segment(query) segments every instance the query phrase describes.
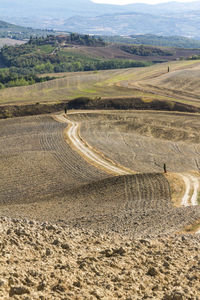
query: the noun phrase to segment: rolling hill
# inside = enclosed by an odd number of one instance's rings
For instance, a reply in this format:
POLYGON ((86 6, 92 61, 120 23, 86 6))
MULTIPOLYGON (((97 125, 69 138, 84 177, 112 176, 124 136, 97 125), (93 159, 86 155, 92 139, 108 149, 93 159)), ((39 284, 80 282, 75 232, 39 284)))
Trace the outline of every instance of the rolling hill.
POLYGON ((196 129, 200 124, 199 115, 193 114, 151 112, 115 111, 84 112, 50 115, 46 115, 0 120, 0 165, 2 173, 0 187, 1 270, 2 274, 0 294, 1 299, 114 299, 131 299, 133 294, 135 299, 149 298, 154 299, 188 299, 198 299, 199 283, 199 250, 200 206, 192 203, 198 196, 200 178, 193 161, 199 158, 200 141, 196 129), (116 164, 127 163, 129 168, 138 169, 139 174, 113 175, 89 163, 67 138, 72 124, 80 124, 80 133, 75 135, 86 149, 95 147, 103 160, 111 163, 114 159, 116 164), (164 158, 169 165, 170 171, 177 168, 181 173, 163 175, 161 168, 164 158), (184 123, 187 135, 179 135, 180 141, 175 141, 170 131, 183 132, 184 123), (192 146, 187 144, 192 134, 197 134, 192 146), (185 194, 188 201, 185 205, 179 203, 185 194), (143 124, 147 132, 138 131, 138 127, 143 124), (189 183, 188 188, 181 176, 185 176, 189 183), (175 192, 179 201, 173 202, 175 192), (107 160, 107 152, 111 156, 112 160, 107 160), (163 138, 162 129, 168 134, 163 138), (149 158, 145 162, 142 157, 149 158), (142 172, 147 168, 147 173, 142 172))
POLYGON ((141 34, 143 35, 135 34, 137 35, 123 36, 117 36, 119 35, 111 36, 102 36, 103 40, 114 43, 130 44, 151 45, 165 47, 169 47, 188 48, 199 48, 200 46, 200 42, 199 40, 195 40, 191 38, 187 38, 182 36, 165 36, 150 34, 141 34))
POLYGON ((162 13, 157 15, 156 14, 144 13, 143 11, 139 12, 134 12, 130 11, 125 13, 109 14, 100 15, 95 17, 77 16, 72 17, 66 20, 66 21, 62 26, 62 30, 77 31, 83 33, 111 35, 122 35, 145 34, 153 34, 170 36, 175 35, 193 37, 199 38, 200 36, 199 23, 200 25, 200 14, 198 11, 189 13, 178 14, 174 14, 170 15, 162 13))
POLYGON ((7 21, 13 22, 20 25, 52 29, 86 33, 111 34, 141 34, 148 33, 168 35, 176 35, 189 36, 199 38, 200 36, 199 28, 200 16, 200 2, 184 3, 173 2, 155 5, 139 4, 134 4, 118 6, 119 5, 98 4, 88 0, 76 0, 69 4, 63 0, 58 2, 45 0, 37 1, 30 0, 27 4, 27 1, 11 0, 1 0, 1 8, 0 19, 7 21))
POLYGON ((72 33, 67 35, 49 35, 46 37, 31 37, 27 43, 13 47, 6 46, 1 49, 0 54, 1 69, 0 70, 0 89, 17 86, 28 85, 51 79, 47 76, 42 78, 36 77, 37 74, 67 72, 92 71, 129 68, 150 66, 155 63, 166 62, 182 59, 194 58, 197 59, 200 55, 200 49, 188 49, 160 47, 139 45, 129 45, 105 43, 102 38, 93 36, 72 33))

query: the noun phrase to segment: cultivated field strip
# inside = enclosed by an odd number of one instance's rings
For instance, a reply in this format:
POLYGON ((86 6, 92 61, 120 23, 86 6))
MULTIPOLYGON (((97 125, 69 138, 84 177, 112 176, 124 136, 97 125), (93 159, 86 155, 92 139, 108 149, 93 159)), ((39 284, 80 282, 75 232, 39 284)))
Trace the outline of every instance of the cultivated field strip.
POLYGON ((84 114, 76 115, 70 115, 71 120, 80 120, 81 124, 81 136, 92 146, 98 149, 113 160, 119 162, 123 165, 137 172, 162 172, 164 163, 166 163, 168 171, 175 172, 182 172, 194 170, 199 171, 200 161, 199 150, 200 152, 200 144, 197 126, 200 122, 198 117, 185 114, 179 114, 175 115, 164 113, 150 114, 135 112, 123 112, 123 114, 112 113, 108 114, 103 114, 97 119, 95 114, 88 114, 89 121, 84 114))
MULTIPOLYGON (((77 227, 85 226, 97 230, 108 230, 127 232, 133 236, 138 236, 143 235, 154 234, 154 232, 165 233, 173 227, 174 232, 175 225, 172 222, 173 219, 177 227, 177 217, 179 218, 179 210, 174 214, 174 209, 171 203, 169 186, 168 182, 162 174, 139 174, 111 177, 78 187, 63 195, 54 197, 50 202, 39 202, 33 206, 31 203, 14 205, 9 208, 9 214, 13 217, 35 218, 41 221, 47 220, 55 222, 62 220, 63 224, 71 224, 77 227)), ((181 218, 181 225, 188 224, 187 215, 185 211, 181 218)), ((1 214, 5 214, 8 208, 8 205, 1 208, 1 214)), ((196 220, 197 214, 192 217, 192 220, 196 220)))
POLYGON ((1 169, 0 178, 0 204, 25 203, 54 198, 57 195, 65 195, 71 189, 81 184, 86 183, 109 176, 86 163, 80 156, 73 152, 65 141, 63 134, 64 126, 48 116, 38 116, 36 117, 29 117, 4 120, 0 120, 0 165, 1 169))
POLYGON ((66 172, 69 175, 79 182, 88 182, 91 180, 95 180, 99 179, 103 177, 103 173, 97 170, 83 161, 80 156, 76 154, 66 142, 64 139, 64 130, 67 125, 55 121, 49 116, 48 119, 44 124, 43 130, 43 134, 41 137, 41 143, 43 151, 51 151, 56 160, 60 163, 61 166, 66 172))
MULTIPOLYGON (((118 164, 126 166, 141 173, 146 169, 146 174, 137 174, 113 176, 88 163, 65 139, 66 123, 60 123, 49 116, 19 118, 0 121, 0 142, 2 146, 0 150, 0 202, 1 206, 0 215, 21 218, 36 219, 43 221, 59 222, 77 227, 85 226, 98 231, 111 231, 128 233, 134 236, 139 237, 174 232, 194 223, 200 219, 200 206, 173 208, 169 181, 161 174, 164 161, 168 168, 181 169, 185 174, 195 167, 197 172, 199 160, 198 152, 200 151, 197 130, 199 121, 192 116, 179 114, 173 116, 169 114, 145 112, 97 112, 99 113, 66 114, 71 122, 80 124, 81 136, 90 145, 118 164), (164 133, 157 128, 162 125, 164 129, 164 133), (182 131, 181 124, 187 125, 182 131), (175 132, 179 133, 178 140, 175 132)), ((190 201, 194 203, 196 192, 194 192, 190 201)), ((194 185, 194 181, 191 176, 191 184, 194 185)))
MULTIPOLYGON (((150 113, 126 112, 120 113, 114 112, 106 113, 105 111, 98 114, 86 113, 69 115, 71 119, 81 122, 81 134, 87 142, 113 160, 119 162, 135 171, 148 173, 151 172, 163 172, 163 165, 167 164, 167 171, 178 171, 185 185, 185 192, 182 199, 181 206, 191 206, 198 205, 199 189, 199 176, 191 173, 191 170, 199 171, 199 148, 200 144, 198 132, 199 119, 194 115, 180 114, 174 115, 167 113, 150 113)), ((153 176, 145 177, 145 174, 140 182, 139 188, 135 188, 135 181, 138 177, 125 177, 126 195, 126 199, 133 199, 133 195, 137 195, 137 199, 146 199, 146 206, 148 201, 154 201, 152 189, 153 176)), ((126 210, 133 208, 128 200, 125 205, 126 210)), ((165 189, 162 194, 167 194, 165 189)), ((161 207, 166 207, 161 202, 161 207)))
POLYGON ((126 210, 133 209, 137 211, 142 210, 155 209, 164 210, 171 206, 170 191, 169 183, 162 174, 152 173, 154 174, 137 174, 133 176, 124 176, 125 181, 126 201, 126 210))
POLYGON ((98 168, 102 169, 107 172, 116 175, 122 175, 131 174, 134 172, 133 171, 118 164, 113 162, 109 159, 99 153, 94 149, 89 146, 80 136, 79 131, 79 123, 75 122, 72 122, 64 116, 62 115, 56 115, 55 118, 60 122, 68 124, 68 126, 66 130, 66 133, 67 139, 72 147, 84 158, 92 164, 96 166, 98 168))

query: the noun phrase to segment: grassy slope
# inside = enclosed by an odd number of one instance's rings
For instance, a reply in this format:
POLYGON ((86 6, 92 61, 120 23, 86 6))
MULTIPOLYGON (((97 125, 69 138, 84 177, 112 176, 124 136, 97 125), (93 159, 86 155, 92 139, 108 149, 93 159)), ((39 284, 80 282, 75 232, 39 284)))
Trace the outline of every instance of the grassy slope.
MULTIPOLYGON (((188 99, 181 99, 178 92, 172 96, 164 94, 164 92, 159 94, 149 92, 148 90, 136 88, 130 85, 138 81, 146 83, 151 79, 155 77, 159 78, 159 75, 162 75, 167 72, 168 64, 170 67, 170 72, 180 69, 187 69, 193 65, 195 61, 181 61, 179 62, 173 62, 165 64, 158 64, 150 67, 129 69, 112 70, 88 72, 66 73, 58 74, 58 78, 52 81, 37 84, 32 86, 22 87, 17 87, 0 90, 0 104, 4 104, 46 102, 55 102, 61 100, 71 99, 80 96, 89 96, 94 97, 98 96, 105 97, 128 96, 141 97, 147 101, 150 99, 180 100, 181 102, 190 103, 194 105, 199 105, 198 103, 188 97, 188 99)), ((194 64, 199 63, 196 60, 194 64)), ((190 78, 188 78, 189 83, 190 78)))

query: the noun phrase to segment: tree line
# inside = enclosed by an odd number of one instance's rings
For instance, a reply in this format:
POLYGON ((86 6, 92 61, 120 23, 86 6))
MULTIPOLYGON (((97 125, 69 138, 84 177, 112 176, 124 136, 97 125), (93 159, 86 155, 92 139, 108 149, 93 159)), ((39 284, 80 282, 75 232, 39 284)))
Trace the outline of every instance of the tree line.
POLYGON ((140 56, 172 56, 173 54, 173 52, 168 50, 157 48, 159 47, 153 47, 141 45, 139 46, 134 46, 124 45, 120 47, 122 50, 128 53, 140 56))
POLYGON ((35 75, 25 75, 25 76, 11 72, 9 71, 11 70, 4 70, 0 72, 0 89, 11 87, 20 86, 24 86, 31 85, 37 83, 46 81, 54 79, 54 77, 47 76, 45 77, 39 77, 35 75))

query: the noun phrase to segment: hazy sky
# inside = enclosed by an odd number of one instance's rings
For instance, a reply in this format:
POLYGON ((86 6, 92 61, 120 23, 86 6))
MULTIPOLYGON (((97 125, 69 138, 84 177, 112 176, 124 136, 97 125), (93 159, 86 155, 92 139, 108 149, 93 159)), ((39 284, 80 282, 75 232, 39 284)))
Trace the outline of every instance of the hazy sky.
MULTIPOLYGON (((171 2, 174 0, 91 0, 94 2, 98 3, 102 3, 119 4, 124 4, 137 3, 141 3, 154 4, 167 2, 171 2)), ((173 1, 180 2, 195 2, 195 0, 175 0, 173 1)))

